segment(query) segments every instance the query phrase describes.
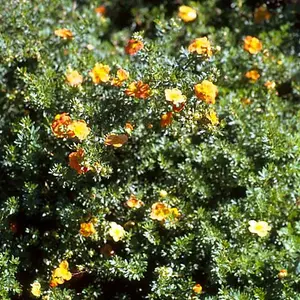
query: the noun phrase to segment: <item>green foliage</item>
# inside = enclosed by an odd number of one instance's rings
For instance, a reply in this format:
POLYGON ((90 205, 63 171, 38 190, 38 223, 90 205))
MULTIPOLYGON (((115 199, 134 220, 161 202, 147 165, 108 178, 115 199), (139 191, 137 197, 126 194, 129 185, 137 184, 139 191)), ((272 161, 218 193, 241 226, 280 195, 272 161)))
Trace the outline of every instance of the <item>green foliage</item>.
POLYGON ((0 289, 0 293, 1 299, 6 300, 12 299, 9 296, 13 294, 21 293, 21 287, 19 283, 16 278, 16 274, 18 269, 19 261, 19 259, 12 256, 7 252, 2 252, 4 253, 0 253, 0 274, 1 274, 0 278, 1 282, 0 289))
POLYGON ((268 8, 272 14, 270 20, 257 25, 253 20, 253 9, 244 1, 231 1, 229 6, 222 1, 187 1, 198 13, 196 21, 185 23, 177 16, 178 1, 102 1, 107 10, 103 16, 95 12, 98 1, 44 0, 0 2, 0 240, 0 299, 33 299, 31 284, 36 281, 41 284, 41 298, 46 299, 150 299, 154 300, 175 299, 254 299, 299 300, 300 248, 300 128, 299 75, 296 67, 299 35, 296 5, 292 3, 268 8), (84 120, 91 131, 86 139, 56 137, 51 129, 55 116, 66 112, 74 120, 84 120), (122 68, 129 72, 129 79, 119 87, 106 83, 94 84, 89 74, 97 62, 110 66, 111 79, 116 77, 117 70, 122 68), (173 113, 172 123, 166 127, 161 126, 161 116, 174 108, 165 98, 165 89, 178 88, 187 99, 184 110, 173 113), (216 103, 209 105, 195 96, 194 85, 208 79, 219 87, 216 103), (212 45, 213 56, 209 58, 189 52, 187 48, 193 39, 206 36, 212 45), (72 279, 52 288, 48 285, 54 271, 64 259, 68 261, 72 279), (150 85, 151 95, 146 99, 131 98, 125 92, 129 84, 140 80, 150 85), (160 201, 179 211, 162 222, 151 218, 152 205, 160 201), (254 36, 263 42, 263 50, 253 56, 243 49, 243 40, 248 35, 254 36), (69 164, 69 154, 84 149, 83 165, 89 170, 79 175, 69 164), (271 231, 264 238, 252 233, 248 229, 250 220, 265 221, 271 226, 271 231), (106 136, 110 133, 127 135, 128 141, 119 149, 105 144, 106 136), (145 47, 133 56, 125 53, 124 48, 130 38, 142 41, 145 47), (83 83, 75 88, 65 81, 69 69, 78 71, 83 77, 83 83), (110 233, 111 221, 122 225, 126 232, 123 239, 116 241, 110 233), (88 237, 79 234, 81 223, 94 222, 95 233, 88 237), (60 28, 70 29, 75 38, 63 40, 53 32, 60 28), (144 205, 136 209, 129 208, 126 202, 133 193, 144 205), (259 70, 260 78, 252 83, 244 75, 251 69, 259 70), (211 111, 216 112, 220 124, 213 124, 208 117, 211 111), (203 294, 195 294, 192 287, 197 283, 202 285, 203 294), (268 90, 264 83, 273 80, 277 88, 268 90), (285 268, 288 273, 287 278, 279 278, 278 273, 285 268), (129 121, 134 127, 130 133, 123 128, 129 121))

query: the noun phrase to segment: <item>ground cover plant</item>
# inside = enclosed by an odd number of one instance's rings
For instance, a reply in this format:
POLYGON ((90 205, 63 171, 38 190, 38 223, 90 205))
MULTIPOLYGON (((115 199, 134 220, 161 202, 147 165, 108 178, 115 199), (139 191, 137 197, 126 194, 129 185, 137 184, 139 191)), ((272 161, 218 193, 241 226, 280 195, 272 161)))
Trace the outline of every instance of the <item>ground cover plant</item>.
POLYGON ((0 299, 149 299, 153 300, 184 299, 300 299, 300 158, 299 11, 296 1, 245 1, 241 0, 163 1, 132 1, 11 0, 0 2, 0 238, 0 299))

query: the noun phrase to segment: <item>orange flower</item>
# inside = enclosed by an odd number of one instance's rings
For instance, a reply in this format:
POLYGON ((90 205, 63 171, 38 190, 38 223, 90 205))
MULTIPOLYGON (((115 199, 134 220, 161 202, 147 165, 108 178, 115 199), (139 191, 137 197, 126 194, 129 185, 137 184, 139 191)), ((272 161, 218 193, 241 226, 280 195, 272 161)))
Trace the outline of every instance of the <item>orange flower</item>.
POLYGON ((69 156, 69 165, 72 169, 76 170, 78 174, 80 174, 85 173, 89 171, 88 167, 80 165, 83 161, 84 157, 84 150, 82 149, 80 149, 75 152, 70 153, 69 156))
POLYGON ((49 286, 53 288, 53 287, 57 287, 59 283, 56 281, 58 280, 52 279, 49 284, 49 286))
POLYGON ((13 222, 12 221, 9 225, 10 230, 14 233, 16 233, 18 231, 18 227, 17 223, 13 222))
POLYGON ((93 83, 97 84, 102 83, 108 82, 110 78, 109 76, 110 68, 108 65, 104 65, 100 63, 96 63, 94 67, 89 73, 90 77, 91 76, 93 83))
POLYGON ((257 81, 260 77, 260 75, 258 71, 256 70, 251 70, 247 72, 246 71, 245 77, 249 79, 254 82, 257 81))
POLYGON ((179 112, 183 110, 185 106, 185 103, 181 103, 181 104, 177 106, 178 105, 173 105, 173 107, 172 107, 174 112, 178 113, 179 112))
POLYGON ((188 50, 190 53, 194 53, 195 52, 200 55, 204 55, 208 57, 210 57, 212 56, 212 52, 210 43, 206 36, 201 38, 198 38, 196 39, 189 45, 188 50))
POLYGON ((171 112, 167 112, 167 113, 162 115, 161 117, 160 124, 161 127, 165 127, 169 126, 172 122, 172 117, 173 113, 171 112))
POLYGON ((64 28, 62 29, 58 29, 54 31, 54 33, 55 35, 64 39, 73 39, 73 33, 68 29, 64 28))
POLYGON ((168 217, 170 213, 170 208, 169 210, 168 206, 161 202, 157 202, 152 205, 150 218, 154 220, 163 221, 168 217))
POLYGON ((75 87, 81 84, 82 84, 83 80, 83 76, 77 71, 75 70, 71 70, 67 72, 66 77, 66 81, 70 86, 75 87))
POLYGON ((106 138, 104 142, 105 145, 112 146, 116 148, 119 148, 123 146, 128 140, 128 136, 126 134, 122 134, 118 135, 113 133, 110 133, 106 138))
POLYGON ((270 90, 275 89, 276 85, 277 84, 273 81, 268 81, 264 83, 264 85, 266 88, 270 90))
POLYGON ((203 80, 201 83, 194 85, 195 93, 198 99, 202 100, 208 104, 215 104, 215 99, 217 95, 218 91, 217 86, 216 86, 211 82, 207 80, 203 80))
POLYGON ((117 72, 117 78, 114 78, 112 81, 112 85, 117 86, 121 86, 125 80, 126 81, 129 77, 129 73, 125 70, 123 69, 119 69, 117 72))
POLYGON ((191 7, 183 5, 179 7, 178 16, 185 22, 190 22, 196 19, 197 18, 197 14, 196 10, 191 7))
POLYGON ((90 132, 90 128, 89 128, 84 120, 75 120, 77 121, 72 121, 70 125, 68 127, 71 132, 73 132, 73 136, 70 137, 76 137, 81 140, 82 140, 86 139, 90 132))
POLYGON ((125 91, 126 95, 133 97, 135 97, 141 99, 145 99, 149 97, 150 95, 150 89, 149 85, 142 82, 143 81, 137 81, 139 82, 134 82, 130 83, 128 87, 125 91))
POLYGON ((72 277, 72 273, 68 271, 69 266, 67 261, 65 260, 60 263, 59 267, 52 271, 52 278, 50 282, 50 286, 52 287, 56 287, 57 285, 62 284, 66 281, 70 280, 72 277))
POLYGON ((256 54, 262 50, 262 44, 258 38, 250 36, 246 36, 246 38, 244 40, 244 50, 248 51, 251 54, 256 54))
POLYGON ((253 102, 248 98, 242 98, 241 101, 244 105, 249 105, 253 102))
POLYGON ((269 20, 271 17, 271 15, 266 6, 267 5, 261 5, 261 6, 255 9, 254 14, 254 22, 257 23, 261 23, 266 20, 269 20))
POLYGON ((72 121, 70 117, 69 117, 67 113, 63 113, 61 114, 57 114, 55 117, 53 122, 52 123, 51 128, 54 135, 58 138, 63 138, 70 137, 74 134, 73 133, 69 128, 69 124, 70 125, 72 121))
POLYGON ((199 284, 195 284, 197 285, 194 285, 193 289, 194 293, 199 294, 202 292, 202 286, 199 284))
POLYGON ((125 48, 125 52, 130 55, 134 55, 135 54, 142 49, 143 49, 144 45, 142 41, 131 39, 128 42, 128 43, 125 48))
POLYGON ((128 122, 128 123, 125 124, 125 130, 128 134, 132 134, 131 133, 134 129, 133 125, 132 124, 128 122))
POLYGON ((144 204, 141 200, 137 199, 135 195, 131 194, 129 199, 126 201, 126 205, 130 208, 135 208, 137 209, 144 205, 144 204))
POLYGON ((80 226, 80 231, 79 231, 82 236, 87 237, 88 237, 96 233, 96 231, 94 227, 94 224, 91 222, 87 222, 89 223, 81 223, 80 226))
POLYGON ((105 15, 106 13, 106 7, 103 5, 100 6, 96 8, 95 7, 95 12, 100 15, 105 15))

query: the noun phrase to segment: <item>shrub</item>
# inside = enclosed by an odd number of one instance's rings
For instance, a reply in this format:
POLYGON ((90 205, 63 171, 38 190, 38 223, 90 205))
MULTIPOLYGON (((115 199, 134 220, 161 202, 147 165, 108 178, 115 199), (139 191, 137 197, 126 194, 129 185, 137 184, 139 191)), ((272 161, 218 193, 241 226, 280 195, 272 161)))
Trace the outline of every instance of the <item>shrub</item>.
POLYGON ((148 299, 299 299, 299 256, 299 200, 300 194, 299 75, 296 69, 299 36, 296 5, 289 3, 251 7, 242 1, 230 1, 229 6, 219 1, 189 1, 183 12, 193 14, 180 20, 176 1, 104 1, 101 7, 97 1, 24 1, 1 2, 1 24, 0 47, 1 55, 0 100, 1 106, 0 137, 1 185, 0 234, 2 242, 0 256, 1 282, 0 297, 8 299, 148 299))

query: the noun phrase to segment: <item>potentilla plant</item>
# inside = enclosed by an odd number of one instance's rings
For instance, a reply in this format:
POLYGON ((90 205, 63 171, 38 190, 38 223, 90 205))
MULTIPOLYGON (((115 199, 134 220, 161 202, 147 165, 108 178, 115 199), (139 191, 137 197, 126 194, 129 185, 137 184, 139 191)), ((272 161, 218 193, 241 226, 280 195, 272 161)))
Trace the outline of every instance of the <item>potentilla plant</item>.
POLYGON ((243 1, 233 1, 230 7, 218 1, 189 1, 185 3, 146 1, 91 1, 22 1, 0 4, 2 28, 0 38, 1 63, 0 94, 1 109, 0 130, 0 221, 1 248, 0 253, 1 299, 215 299, 299 299, 299 205, 300 189, 299 152, 300 146, 299 123, 299 86, 296 80, 297 21, 292 4, 275 8, 267 4, 249 8, 243 1))

